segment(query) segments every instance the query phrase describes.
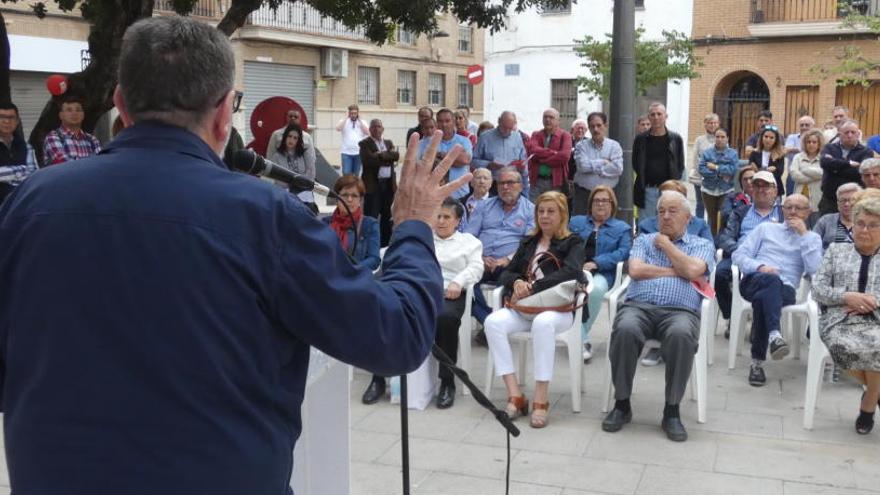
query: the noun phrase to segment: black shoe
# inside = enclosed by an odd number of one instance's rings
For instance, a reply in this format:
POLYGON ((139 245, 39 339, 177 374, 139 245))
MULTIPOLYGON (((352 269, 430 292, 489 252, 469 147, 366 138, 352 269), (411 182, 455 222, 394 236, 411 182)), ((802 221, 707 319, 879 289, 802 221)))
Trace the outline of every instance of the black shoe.
POLYGON ((456 390, 454 384, 441 384, 437 400, 437 405, 438 409, 446 409, 452 407, 454 403, 455 396, 456 390))
POLYGON ((631 410, 625 413, 620 410, 615 408, 606 416, 602 423, 602 429, 607 432, 616 432, 622 429, 624 425, 631 422, 632 418, 632 412, 631 410))
POLYGON ((770 344, 770 355, 773 360, 780 360, 787 356, 790 352, 789 346, 784 339, 780 337, 776 337, 770 344))
POLYGON ((687 432, 679 417, 674 416, 672 417, 664 417, 661 423, 661 427, 671 441, 678 442, 683 442, 687 440, 688 436, 687 432))
POLYGON ((488 344, 486 336, 484 330, 480 330, 473 338, 474 342, 480 346, 484 347, 488 347, 488 344))
POLYGON ((855 422, 855 429, 858 434, 863 435, 869 434, 871 432, 874 425, 874 413, 873 411, 869 413, 861 410, 860 409, 860 413, 855 422))
POLYGON ((766 381, 766 377, 763 369, 760 365, 752 364, 750 370, 748 378, 749 384, 756 387, 760 387, 765 385, 766 381))
POLYGON ((362 397, 362 403, 368 405, 376 403, 385 393, 385 380, 372 380, 362 397))

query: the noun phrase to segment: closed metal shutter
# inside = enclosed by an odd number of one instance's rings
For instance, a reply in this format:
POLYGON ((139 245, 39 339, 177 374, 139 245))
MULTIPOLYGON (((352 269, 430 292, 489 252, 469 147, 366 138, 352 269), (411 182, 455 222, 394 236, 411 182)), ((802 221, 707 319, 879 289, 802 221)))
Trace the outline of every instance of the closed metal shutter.
POLYGON ((37 122, 42 111, 51 96, 46 87, 45 81, 52 73, 11 71, 10 77, 12 102, 19 108, 20 116, 25 138, 29 137, 31 131, 37 122))
POLYGON ((314 100, 314 86, 315 68, 310 66, 301 66, 245 61, 244 66, 244 95, 243 100, 246 128, 243 133, 246 144, 251 140, 250 123, 251 112, 259 103, 268 98, 278 96, 290 97, 303 107, 310 125, 315 125, 314 100))

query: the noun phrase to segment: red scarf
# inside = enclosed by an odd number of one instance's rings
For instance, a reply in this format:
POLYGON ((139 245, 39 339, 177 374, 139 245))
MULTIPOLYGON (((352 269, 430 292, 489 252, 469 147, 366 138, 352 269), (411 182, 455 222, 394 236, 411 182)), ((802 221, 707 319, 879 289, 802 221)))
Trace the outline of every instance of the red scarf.
POLYGON ((348 233, 353 227, 353 222, 359 225, 361 222, 363 214, 361 208, 354 210, 351 218, 342 208, 337 208, 334 212, 331 218, 330 226, 336 233, 340 240, 343 249, 348 249, 348 233), (352 216, 354 220, 352 221, 352 216))

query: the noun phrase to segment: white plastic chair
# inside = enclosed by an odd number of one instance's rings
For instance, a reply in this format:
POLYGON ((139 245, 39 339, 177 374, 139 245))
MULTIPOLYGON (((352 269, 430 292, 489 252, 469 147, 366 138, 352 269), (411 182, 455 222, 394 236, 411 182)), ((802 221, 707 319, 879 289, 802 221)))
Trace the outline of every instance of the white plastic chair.
MULTIPOLYGON (((583 390, 582 369, 583 369, 581 327, 582 312, 583 306, 576 310, 572 326, 568 330, 555 334, 556 346, 563 345, 567 347, 570 375, 570 387, 573 412, 577 413, 581 412, 581 394, 583 390)), ((513 332, 508 337, 513 344, 514 362, 518 363, 517 377, 520 384, 524 382, 527 366, 526 358, 528 345, 531 341, 531 332, 513 332)), ((485 395, 489 398, 495 374, 491 350, 487 358, 485 389, 485 395)), ((501 308, 501 297, 504 287, 498 287, 492 292, 492 296, 489 302, 494 311, 501 308)), ((592 289, 592 276, 588 271, 584 271, 587 281, 587 294, 581 294, 578 299, 578 305, 584 304, 592 289)))
MULTIPOLYGON (((705 424, 707 413, 708 387, 707 383, 708 371, 708 360, 710 341, 709 334, 711 329, 709 327, 715 320, 712 311, 712 300, 704 297, 701 303, 700 334, 698 340, 698 349, 695 355, 690 380, 691 399, 697 401, 697 421, 705 424)), ((606 414, 611 408, 613 393, 612 369, 610 359, 610 335, 609 337, 609 347, 606 356, 606 371, 603 402, 601 411, 606 414)), ((616 316, 618 302, 632 280, 627 276, 625 281, 608 297, 609 306, 609 317, 612 334, 614 330, 614 320, 616 316)), ((644 346, 648 348, 661 348, 661 341, 654 339, 648 339, 644 346)))
MULTIPOLYGON (((472 320, 471 313, 472 303, 474 296, 474 284, 470 284, 464 288, 467 298, 459 329, 458 363, 458 367, 470 374, 470 368, 472 360, 472 349, 471 345, 472 337, 472 320)), ((469 389, 465 386, 461 387, 463 395, 470 395, 469 389)))
POLYGON ((818 316, 819 312, 817 303, 811 298, 805 304, 812 333, 810 340, 805 392, 803 425, 805 429, 811 430, 813 426, 815 409, 822 382, 822 376, 826 361, 831 357, 829 352, 819 335, 819 329, 818 316))
MULTIPOLYGON (((730 335, 728 353, 728 368, 731 370, 735 369, 736 357, 742 354, 742 345, 746 335, 744 329, 747 315, 752 311, 752 305, 742 297, 740 290, 740 271, 738 266, 732 264, 732 298, 730 326, 730 335)), ((801 337, 803 333, 800 319, 808 320, 809 316, 807 305, 809 294, 811 287, 810 280, 803 278, 796 294, 796 304, 783 307, 780 322, 782 329, 793 349, 793 357, 800 360, 801 337)), ((818 332, 818 326, 813 330, 818 332)))

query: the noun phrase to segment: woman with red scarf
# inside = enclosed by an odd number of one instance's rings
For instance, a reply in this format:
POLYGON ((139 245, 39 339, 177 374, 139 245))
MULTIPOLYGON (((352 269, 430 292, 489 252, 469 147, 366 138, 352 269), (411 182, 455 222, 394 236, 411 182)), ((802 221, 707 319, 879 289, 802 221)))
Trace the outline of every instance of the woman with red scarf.
POLYGON ((351 256, 358 267, 365 267, 371 270, 377 269, 380 263, 379 228, 378 221, 374 218, 363 215, 362 205, 365 192, 365 187, 361 179, 353 175, 344 175, 338 179, 334 185, 334 191, 347 203, 352 215, 350 216, 341 202, 338 203, 333 215, 323 219, 339 237, 342 246, 351 256), (351 251, 356 237, 357 243, 354 253, 351 251))

